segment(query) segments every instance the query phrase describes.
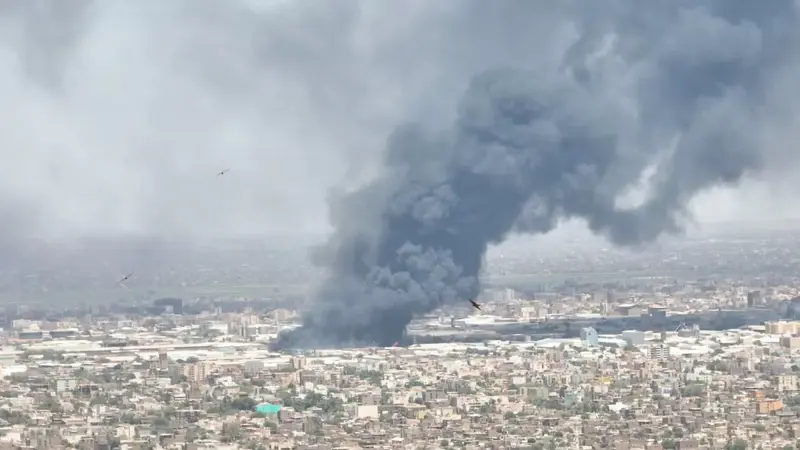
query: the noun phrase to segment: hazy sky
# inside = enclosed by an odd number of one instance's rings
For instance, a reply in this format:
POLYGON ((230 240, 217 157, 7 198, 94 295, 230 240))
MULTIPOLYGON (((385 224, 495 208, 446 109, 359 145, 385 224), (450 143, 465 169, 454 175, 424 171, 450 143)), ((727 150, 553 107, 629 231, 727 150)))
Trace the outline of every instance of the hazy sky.
MULTIPOLYGON (((44 1, 11 0, 0 3, 0 151, 5 171, 0 183, 0 231, 7 238, 23 235, 52 236, 129 233, 210 236, 327 230, 326 195, 331 188, 355 185, 372 175, 390 130, 408 118, 443 127, 455 114, 454 104, 475 72, 503 65, 529 67, 558 64, 568 46, 575 40, 574 11, 554 11, 556 2, 530 0, 532 15, 508 18, 503 2, 440 0, 383 1, 153 0, 44 1), (232 168, 224 177, 215 177, 216 171, 232 168)), ((740 189, 711 192, 693 201, 697 221, 799 216, 792 200, 796 184, 791 181, 793 159, 740 189)), ((775 74, 775 96, 787 100, 774 111, 769 130, 753 130, 767 144, 792 154, 794 108, 785 96, 798 95, 789 73, 775 74)))

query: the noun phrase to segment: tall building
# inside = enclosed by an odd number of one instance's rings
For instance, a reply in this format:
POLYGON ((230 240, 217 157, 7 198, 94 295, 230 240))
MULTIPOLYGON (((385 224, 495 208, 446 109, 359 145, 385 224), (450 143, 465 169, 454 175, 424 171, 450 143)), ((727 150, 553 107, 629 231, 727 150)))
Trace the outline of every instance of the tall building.
POLYGON ((661 344, 651 346, 648 350, 649 358, 652 360, 667 360, 669 357, 669 346, 661 344))
POLYGON ((244 373, 250 376, 254 376, 260 373, 264 369, 264 365, 263 361, 253 360, 255 361, 246 361, 244 365, 244 373))
POLYGON ((759 291, 752 291, 747 293, 747 307, 750 308, 754 307, 757 304, 761 303, 761 292, 759 291))
POLYGON ((290 361, 291 368, 294 370, 301 370, 305 367, 306 363, 306 361, 305 357, 299 356, 301 357, 292 357, 290 361))
POLYGON ((765 323, 765 330, 767 334, 796 334, 800 333, 800 321, 769 321, 765 323))
POLYGON ((197 383, 201 383, 205 381, 209 373, 209 368, 207 363, 203 362, 193 363, 183 365, 183 374, 190 382, 197 383))
POLYGON ((2 327, 7 330, 12 328, 13 321, 18 318, 19 314, 19 306, 15 302, 10 304, 6 305, 3 311, 2 323, 2 327))
POLYGON ((165 313, 171 314, 175 314, 179 315, 183 313, 182 300, 177 298, 162 298, 154 301, 152 305, 165 313))
POLYGON ((794 336, 781 336, 779 341, 781 346, 785 348, 794 349, 800 348, 800 337, 794 336))
POLYGON ((228 333, 241 338, 249 338, 254 335, 255 329, 251 326, 259 324, 259 317, 256 315, 243 315, 228 323, 228 333))
POLYGON ((798 385, 798 377, 795 375, 777 375, 777 386, 779 392, 795 392, 799 390, 798 385))
POLYGON ((159 369, 162 370, 166 370, 168 367, 168 356, 166 351, 162 350, 161 349, 158 353, 159 369))
POLYGON ((597 331, 594 328, 588 327, 581 329, 580 334, 581 340, 584 346, 589 347, 595 347, 599 345, 599 339, 597 331))

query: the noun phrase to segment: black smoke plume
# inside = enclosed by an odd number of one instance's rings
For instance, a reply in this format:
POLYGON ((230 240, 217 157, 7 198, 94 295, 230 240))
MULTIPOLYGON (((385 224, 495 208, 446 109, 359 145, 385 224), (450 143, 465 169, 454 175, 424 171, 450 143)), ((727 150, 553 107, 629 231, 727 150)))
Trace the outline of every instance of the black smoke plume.
POLYGON ((406 326, 414 315, 430 312, 445 303, 477 295, 481 268, 488 245, 502 241, 510 232, 547 233, 563 218, 582 218, 594 232, 619 245, 640 246, 666 233, 678 233, 687 215, 686 205, 697 193, 715 186, 738 183, 746 173, 759 170, 765 162, 757 137, 750 133, 762 119, 770 77, 792 62, 798 22, 794 4, 787 0, 761 4, 723 0, 702 2, 595 2, 606 6, 576 21, 580 36, 564 56, 561 67, 535 70, 491 69, 474 77, 460 102, 452 130, 437 134, 420 125, 401 126, 388 140, 384 174, 366 187, 337 199, 331 209, 336 230, 320 259, 331 272, 300 328, 280 335, 277 347, 309 347, 351 345, 390 345, 403 337, 406 326), (636 206, 620 206, 618 199, 643 179, 644 173, 650 173, 648 196, 636 206))

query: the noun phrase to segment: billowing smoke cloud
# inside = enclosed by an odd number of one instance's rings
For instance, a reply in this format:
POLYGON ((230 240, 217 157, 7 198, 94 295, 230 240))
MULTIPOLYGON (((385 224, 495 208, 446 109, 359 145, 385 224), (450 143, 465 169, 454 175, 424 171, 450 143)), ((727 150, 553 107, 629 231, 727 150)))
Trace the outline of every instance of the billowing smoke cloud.
MULTIPOLYGON (((302 327, 280 336, 278 347, 362 344, 390 345, 400 338, 412 317, 458 299, 463 301, 479 292, 479 276, 487 246, 503 240, 510 232, 547 233, 563 218, 583 218, 593 231, 620 245, 642 245, 666 233, 679 233, 688 214, 686 205, 697 194, 715 186, 736 183, 766 163, 759 123, 769 117, 771 81, 796 63, 798 22, 795 6, 790 0, 760 4, 720 0, 651 3, 624 0, 586 3, 561 13, 574 19, 579 36, 555 65, 542 64, 534 69, 490 68, 473 77, 459 104, 452 128, 439 132, 419 124, 400 127, 389 139, 384 161, 385 172, 373 183, 336 199, 331 206, 336 233, 318 257, 331 271, 302 327), (620 200, 638 187, 641 199, 626 205, 620 200)), ((518 2, 497 8, 512 24, 531 16, 532 2, 518 2)), ((477 17, 472 30, 483 30, 477 17)), ((475 15, 492 21, 492 15, 475 15)))

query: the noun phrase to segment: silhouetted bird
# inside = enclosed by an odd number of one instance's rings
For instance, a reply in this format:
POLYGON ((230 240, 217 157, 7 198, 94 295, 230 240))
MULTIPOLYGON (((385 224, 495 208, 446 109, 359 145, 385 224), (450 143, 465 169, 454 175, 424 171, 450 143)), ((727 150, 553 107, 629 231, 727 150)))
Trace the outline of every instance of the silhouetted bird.
POLYGON ((473 307, 479 311, 482 312, 481 306, 476 302, 473 300, 471 299, 469 300, 473 307))
POLYGON ((133 274, 133 272, 131 272, 129 273, 118 281, 117 284, 120 284, 129 279, 133 274))

